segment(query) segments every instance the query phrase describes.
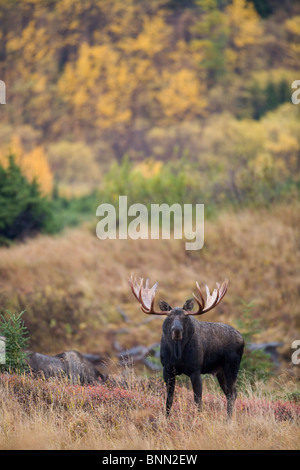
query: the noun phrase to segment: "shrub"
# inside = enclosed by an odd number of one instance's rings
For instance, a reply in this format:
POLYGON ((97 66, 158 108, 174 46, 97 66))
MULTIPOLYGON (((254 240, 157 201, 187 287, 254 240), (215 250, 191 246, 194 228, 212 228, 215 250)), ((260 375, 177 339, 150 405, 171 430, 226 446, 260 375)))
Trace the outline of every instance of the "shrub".
POLYGON ((96 211, 97 206, 99 203, 96 190, 88 194, 70 198, 65 197, 61 195, 59 190, 55 187, 52 203, 52 209, 55 214, 55 219, 52 224, 52 232, 62 229, 68 226, 74 227, 87 220, 93 218, 96 211))
POLYGON ((20 313, 11 313, 10 311, 6 311, 6 317, 2 315, 1 316, 2 323, 0 323, 0 335, 6 338, 6 359, 5 364, 0 365, 0 371, 4 370, 12 372, 20 373, 26 370, 26 356, 25 349, 29 339, 27 329, 25 326, 22 318, 24 311, 20 313))
POLYGON ((77 142, 60 141, 60 142, 51 144, 48 151, 50 164, 53 171, 60 182, 72 184, 88 184, 99 183, 101 175, 100 167, 97 163, 93 152, 90 147, 83 142, 77 142))
POLYGON ((111 203, 117 203, 119 195, 127 195, 129 204, 138 202, 147 205, 155 203, 165 203, 170 204, 177 203, 181 204, 186 203, 201 202, 201 193, 199 196, 199 188, 195 186, 190 174, 191 168, 185 159, 178 161, 167 163, 153 159, 149 159, 134 166, 126 155, 120 164, 116 163, 112 164, 111 168, 105 176, 104 187, 101 191, 102 198, 111 203))
POLYGON ((17 296, 17 300, 12 307, 18 311, 25 310, 24 320, 27 327, 30 332, 30 347, 41 352, 52 353, 60 352, 66 348, 74 349, 79 348, 85 348, 88 343, 95 336, 95 331, 98 332, 100 327, 99 312, 96 307, 91 307, 89 294, 82 287, 71 284, 69 287, 56 285, 55 286, 47 285, 43 288, 36 286, 34 290, 29 292, 19 292, 17 296), (97 313, 95 316, 95 309, 97 313))

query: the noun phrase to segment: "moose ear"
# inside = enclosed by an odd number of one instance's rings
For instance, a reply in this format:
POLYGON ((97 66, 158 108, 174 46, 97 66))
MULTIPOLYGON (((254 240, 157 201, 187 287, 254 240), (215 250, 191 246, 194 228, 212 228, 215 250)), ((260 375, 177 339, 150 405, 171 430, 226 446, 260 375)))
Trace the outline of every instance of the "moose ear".
POLYGON ((194 302, 192 298, 187 300, 186 301, 183 307, 183 310, 187 311, 191 311, 192 310, 194 306, 194 302))
POLYGON ((170 305, 166 302, 161 300, 160 302, 159 300, 159 306, 161 311, 171 311, 172 309, 170 305))

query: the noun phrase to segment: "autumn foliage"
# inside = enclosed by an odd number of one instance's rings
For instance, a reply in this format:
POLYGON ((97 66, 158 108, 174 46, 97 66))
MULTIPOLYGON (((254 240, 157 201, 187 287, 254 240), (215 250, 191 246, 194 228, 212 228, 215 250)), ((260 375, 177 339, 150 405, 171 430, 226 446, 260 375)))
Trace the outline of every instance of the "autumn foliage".
POLYGON ((185 2, 160 0, 144 1, 132 0, 107 2, 103 0, 56 0, 50 3, 42 1, 2 0, 0 6, 1 37, 0 76, 7 84, 7 106, 1 108, 2 120, 0 151, 2 156, 16 148, 27 178, 38 177, 43 192, 50 195, 55 177, 65 192, 71 185, 74 194, 88 191, 92 187, 102 187, 102 178, 115 160, 120 161, 126 153, 135 164, 146 158, 175 162, 186 156, 193 165, 193 173, 198 184, 209 179, 214 187, 203 189, 206 199, 219 199, 228 187, 238 202, 242 200, 245 185, 260 190, 261 184, 270 186, 277 176, 286 183, 299 178, 299 115, 297 107, 291 105, 291 82, 296 79, 299 60, 300 12, 296 2, 285 9, 285 2, 271 1, 265 7, 261 1, 231 0, 192 0, 185 2))
MULTIPOLYGON (((26 402, 41 400, 47 405, 68 410, 73 407, 78 407, 92 412, 98 405, 121 406, 124 411, 131 408, 150 408, 154 412, 158 412, 164 404, 164 383, 158 379, 156 381, 144 379, 141 383, 137 382, 133 388, 124 382, 122 387, 120 377, 113 379, 112 383, 108 380, 107 384, 101 384, 85 386, 67 384, 58 380, 48 381, 41 379, 34 380, 28 376, 4 375, 0 376, 0 383, 15 393, 18 400, 26 406, 26 402)), ((276 400, 248 398, 243 397, 237 400, 236 409, 239 414, 246 413, 251 415, 256 413, 265 414, 274 414, 274 418, 279 421, 294 420, 298 421, 300 417, 300 404, 276 400)), ((205 409, 226 414, 226 398, 208 393, 204 397, 204 403, 205 409)), ((180 386, 178 395, 187 398, 192 406, 193 394, 180 386)), ((180 412, 180 400, 178 396, 174 404, 174 409, 180 412)))

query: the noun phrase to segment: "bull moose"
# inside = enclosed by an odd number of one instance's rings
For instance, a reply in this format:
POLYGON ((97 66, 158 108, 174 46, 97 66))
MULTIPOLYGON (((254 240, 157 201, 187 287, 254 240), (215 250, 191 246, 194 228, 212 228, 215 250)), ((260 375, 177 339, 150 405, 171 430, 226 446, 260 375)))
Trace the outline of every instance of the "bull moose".
POLYGON ((203 314, 216 307, 221 301, 227 292, 228 284, 227 280, 217 286, 211 294, 206 285, 206 300, 197 282, 198 297, 193 293, 193 298, 186 300, 182 308, 178 307, 173 308, 165 301, 159 301, 160 310, 154 310, 154 303, 158 282, 150 289, 148 278, 144 285, 144 280, 135 278, 132 274, 129 281, 132 292, 139 303, 143 312, 147 314, 162 315, 167 315, 162 327, 161 350, 160 354, 167 391, 166 412, 168 416, 172 407, 176 375, 184 374, 190 377, 193 389, 195 402, 201 410, 202 396, 202 385, 201 374, 212 374, 216 376, 227 400, 227 411, 228 417, 232 416, 235 401, 237 396, 236 387, 237 377, 244 347, 244 341, 242 335, 232 327, 226 324, 211 322, 198 322, 194 316, 203 314), (199 307, 194 311, 194 298, 199 307))

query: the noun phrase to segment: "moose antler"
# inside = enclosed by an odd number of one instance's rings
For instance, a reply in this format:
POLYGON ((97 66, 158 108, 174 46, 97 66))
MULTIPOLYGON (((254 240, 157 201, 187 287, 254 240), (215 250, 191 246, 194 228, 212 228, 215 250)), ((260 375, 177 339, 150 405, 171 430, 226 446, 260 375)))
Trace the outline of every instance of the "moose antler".
POLYGON ((149 279, 146 279, 145 286, 144 285, 144 280, 145 279, 141 278, 137 280, 132 273, 128 281, 132 291, 134 295, 140 304, 142 311, 147 314, 166 315, 166 312, 160 311, 155 311, 153 307, 154 305, 154 301, 156 292, 158 285, 157 281, 152 288, 149 288, 149 279))
MULTIPOLYGON (((164 315, 168 314, 165 310, 155 311, 154 308, 154 301, 158 285, 157 281, 151 289, 149 286, 149 279, 146 279, 144 287, 144 279, 142 278, 136 279, 132 273, 128 281, 134 296, 138 301, 143 312, 147 314, 164 315)), ((207 285, 206 286, 206 300, 205 300, 199 285, 197 281, 196 283, 200 299, 193 293, 193 295, 198 305, 198 311, 185 311, 185 315, 201 315, 214 308, 221 302, 227 291, 229 281, 226 279, 222 284, 216 283, 217 286, 211 294, 207 285)))
POLYGON ((196 284, 200 297, 200 300, 193 292, 193 296, 198 304, 198 310, 196 311, 186 312, 186 315, 201 315, 212 309, 218 305, 221 301, 227 292, 228 286, 229 281, 226 279, 222 284, 216 283, 217 286, 211 294, 207 285, 206 286, 206 300, 205 300, 199 285, 197 281, 196 284))

